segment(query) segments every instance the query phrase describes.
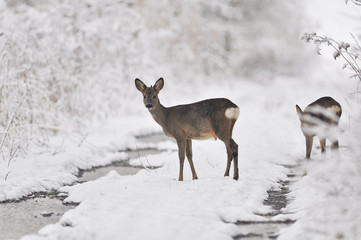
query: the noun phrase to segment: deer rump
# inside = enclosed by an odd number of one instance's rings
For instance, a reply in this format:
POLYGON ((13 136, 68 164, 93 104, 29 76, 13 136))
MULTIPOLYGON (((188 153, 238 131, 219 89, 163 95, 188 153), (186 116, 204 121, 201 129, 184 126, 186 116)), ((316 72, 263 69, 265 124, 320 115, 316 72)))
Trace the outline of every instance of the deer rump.
POLYGON ((331 97, 323 97, 319 99, 308 105, 303 112, 300 107, 296 104, 296 110, 298 115, 301 122, 301 129, 305 137, 306 143, 306 158, 310 158, 312 149, 313 141, 313 136, 318 136, 320 141, 321 151, 323 154, 326 150, 326 138, 330 139, 332 143, 331 145, 331 149, 338 149, 339 144, 337 139, 338 137, 338 131, 337 127, 342 113, 342 109, 340 104, 331 97))
POLYGON ((335 101, 331 98, 325 98, 322 98, 307 106, 304 111, 300 117, 301 122, 303 123, 301 127, 303 131, 309 135, 316 135, 322 137, 327 137, 327 132, 331 129, 338 126, 339 120, 342 113, 341 106, 335 101), (328 103, 328 105, 325 104, 328 103))

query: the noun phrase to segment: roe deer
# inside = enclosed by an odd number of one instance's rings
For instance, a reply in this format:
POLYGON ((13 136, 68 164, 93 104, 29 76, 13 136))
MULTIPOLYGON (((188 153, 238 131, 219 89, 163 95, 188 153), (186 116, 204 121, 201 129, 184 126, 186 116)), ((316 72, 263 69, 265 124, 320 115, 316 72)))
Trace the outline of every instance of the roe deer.
POLYGON ((158 97, 159 91, 163 88, 164 84, 163 78, 158 79, 154 86, 147 87, 138 77, 135 81, 136 88, 143 94, 145 107, 147 108, 156 122, 162 127, 164 132, 167 136, 175 139, 178 146, 178 152, 180 164, 179 181, 183 181, 183 170, 185 155, 186 155, 191 168, 193 180, 198 178, 192 159, 192 139, 197 139, 199 140, 213 138, 222 140, 226 145, 228 161, 224 176, 229 176, 230 166, 233 158, 234 174, 233 179, 238 180, 238 145, 232 138, 232 131, 239 114, 239 110, 238 106, 227 99, 222 98, 214 99, 209 99, 191 104, 174 106, 168 108, 163 106, 160 102, 158 97))
POLYGON ((340 104, 331 97, 323 97, 310 104, 302 111, 300 107, 296 104, 296 110, 300 119, 301 123, 301 128, 306 140, 306 158, 309 159, 311 154, 313 142, 313 137, 318 136, 320 140, 321 152, 323 153, 325 152, 326 138, 329 138, 332 142, 331 149, 338 149, 339 144, 335 134, 330 131, 332 127, 337 127, 342 113, 342 109, 340 104))

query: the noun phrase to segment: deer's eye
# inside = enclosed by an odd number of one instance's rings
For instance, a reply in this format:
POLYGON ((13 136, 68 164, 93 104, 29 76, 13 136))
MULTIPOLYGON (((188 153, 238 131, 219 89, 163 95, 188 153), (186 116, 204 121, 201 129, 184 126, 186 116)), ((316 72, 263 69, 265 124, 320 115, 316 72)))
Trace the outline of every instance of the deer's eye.
POLYGON ((157 98, 155 97, 157 96, 153 96, 153 99, 157 98))
POLYGON ((143 95, 144 99, 146 99, 146 97, 147 96, 143 95))

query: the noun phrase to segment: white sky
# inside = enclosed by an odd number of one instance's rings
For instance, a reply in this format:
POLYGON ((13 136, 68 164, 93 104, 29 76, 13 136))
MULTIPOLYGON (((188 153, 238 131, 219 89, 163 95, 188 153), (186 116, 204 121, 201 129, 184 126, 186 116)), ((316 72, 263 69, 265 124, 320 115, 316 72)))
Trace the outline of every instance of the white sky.
POLYGON ((361 33, 361 6, 357 6, 350 1, 346 6, 345 0, 307 0, 306 9, 308 15, 315 20, 315 25, 310 27, 309 32, 315 31, 320 34, 326 35, 335 39, 336 40, 340 40, 352 42, 353 40, 350 34, 351 32, 356 36, 361 33))

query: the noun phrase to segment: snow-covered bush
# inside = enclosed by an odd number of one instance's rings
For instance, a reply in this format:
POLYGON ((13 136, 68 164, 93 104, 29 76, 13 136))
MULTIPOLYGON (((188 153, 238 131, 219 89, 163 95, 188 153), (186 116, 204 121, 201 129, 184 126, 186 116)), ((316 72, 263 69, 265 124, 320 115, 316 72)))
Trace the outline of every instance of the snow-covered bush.
POLYGON ((325 36, 321 36, 316 33, 305 33, 302 39, 306 41, 307 43, 311 42, 316 45, 315 52, 319 55, 321 55, 320 50, 321 45, 324 44, 331 47, 334 51, 333 53, 333 57, 336 61, 337 58, 342 58, 344 61, 343 69, 350 69, 355 73, 350 76, 355 77, 361 81, 361 70, 359 65, 360 61, 361 47, 357 39, 352 35, 354 39, 356 44, 355 46, 351 46, 349 43, 341 41, 337 41, 331 38, 325 36))
MULTIPOLYGON (((350 43, 342 41, 338 41, 333 39, 326 36, 322 36, 316 33, 307 33, 301 38, 308 43, 312 43, 316 45, 315 52, 320 55, 321 45, 325 45, 333 49, 333 56, 332 56, 335 60, 339 59, 344 62, 343 69, 347 69, 351 71, 350 78, 356 78, 359 82, 357 86, 357 90, 353 92, 350 96, 349 102, 350 107, 353 111, 352 115, 350 116, 349 127, 350 130, 349 143, 353 148, 354 157, 360 160, 361 154, 359 151, 361 143, 361 127, 360 123, 361 115, 361 107, 359 99, 361 97, 359 88, 361 80, 361 49, 360 40, 353 35, 354 43, 350 43)), ((357 4, 357 0, 355 3, 357 4)))
POLYGON ((138 27, 135 20, 129 26, 129 20, 136 18, 126 3, 119 3, 115 4, 111 1, 88 1, 74 2, 70 1, 38 2, 34 1, 27 4, 19 4, 3 9, 0 17, 1 47, 2 45, 0 71, 2 75, 0 92, 1 96, 0 117, 0 123, 6 131, 3 135, 2 150, 20 145, 24 151, 29 143, 35 143, 39 146, 46 146, 49 140, 48 134, 60 132, 64 135, 73 135, 82 134, 82 128, 88 124, 87 120, 92 120, 104 117, 112 111, 122 108, 122 101, 127 102, 129 97, 128 91, 121 90, 130 87, 132 66, 136 65, 138 56, 132 43, 133 37, 138 27))
POLYGON ((162 60, 157 63, 163 65, 167 60, 171 63, 167 69, 172 77, 192 82, 201 77, 208 77, 210 81, 217 82, 221 79, 248 78, 260 81, 268 81, 274 76, 280 74, 293 74, 299 70, 300 62, 304 63, 304 56, 302 50, 302 45, 298 40, 301 29, 302 12, 295 9, 302 9, 303 4, 295 1, 238 1, 200 0, 198 1, 183 1, 176 3, 172 1, 165 1, 154 3, 144 2, 141 18, 146 21, 147 29, 144 33, 151 37, 146 48, 152 60, 162 60), (154 14, 158 15, 155 19, 154 14))
POLYGON ((361 58, 361 45, 359 44, 359 40, 355 37, 353 38, 356 43, 352 44, 342 41, 337 41, 333 39, 326 36, 321 36, 316 33, 307 33, 301 38, 309 43, 313 43, 316 45, 315 52, 320 55, 321 45, 323 44, 333 49, 333 57, 335 60, 340 59, 344 62, 343 69, 351 70, 352 74, 351 73, 350 78, 355 78, 359 80, 359 84, 357 86, 357 90, 350 95, 349 104, 351 109, 353 109, 353 113, 349 122, 350 133, 349 140, 350 138, 349 144, 353 146, 356 159, 359 159, 361 155, 358 150, 361 142, 361 125, 359 124, 361 116, 361 105, 359 104, 359 100, 361 96, 359 87, 361 80, 361 58))
POLYGON ((60 0, 48 1, 7 1, 1 0, 0 5, 0 101, 1 149, 4 159, 9 159, 14 153, 15 149, 25 151, 35 144, 43 148, 50 147, 49 140, 51 135, 60 133, 82 139, 84 127, 95 119, 101 119, 110 115, 134 111, 133 97, 138 93, 134 90, 134 77, 166 77, 175 83, 195 83, 204 81, 227 84, 226 80, 248 78, 267 80, 274 74, 290 74, 296 72, 303 55, 301 49, 293 45, 298 43, 290 39, 298 37, 301 16, 293 10, 303 5, 294 1, 283 0, 275 2, 265 0, 259 1, 205 0, 189 1, 144 1, 130 0, 122 1, 102 0, 64 1, 60 0))
MULTIPOLYGON (((335 39, 315 33, 305 33, 302 39, 308 43, 312 43, 316 45, 315 52, 320 55, 322 45, 325 45, 333 50, 333 54, 332 56, 335 60, 339 60, 343 61, 343 69, 347 69, 351 71, 350 78, 356 78, 358 81, 357 90, 351 94, 350 101, 348 102, 349 106, 353 111, 350 121, 349 119, 350 129, 349 144, 352 146, 355 159, 360 159, 361 155, 361 152, 359 151, 361 142, 361 127, 360 123, 361 115, 361 106, 359 100, 361 96, 359 87, 361 82, 361 35, 357 35, 350 33, 354 41, 353 43, 344 42, 344 41, 335 39)), ((358 0, 351 0, 351 2, 357 6, 361 6, 361 2, 358 0)), ((344 1, 348 5, 348 0, 344 1)))

